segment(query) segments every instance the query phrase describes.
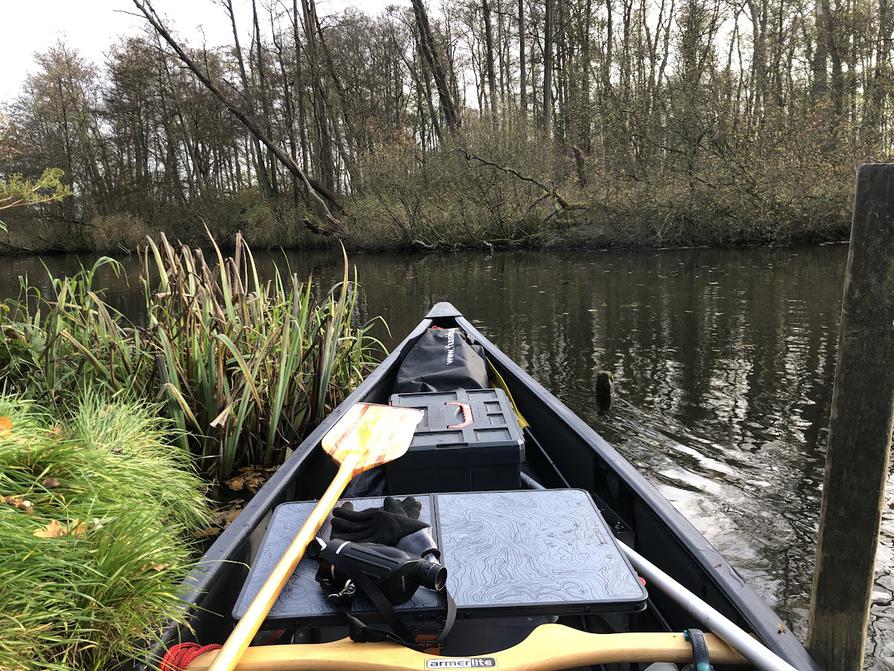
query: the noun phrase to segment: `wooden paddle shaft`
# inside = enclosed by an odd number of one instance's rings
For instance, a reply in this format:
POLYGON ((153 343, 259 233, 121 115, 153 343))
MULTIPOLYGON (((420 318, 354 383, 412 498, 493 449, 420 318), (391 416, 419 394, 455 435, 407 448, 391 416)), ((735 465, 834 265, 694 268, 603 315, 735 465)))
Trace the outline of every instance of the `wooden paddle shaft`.
POLYGON ((209 667, 209 671, 230 671, 235 668, 240 658, 248 647, 290 577, 305 554, 306 549, 313 540, 354 475, 355 468, 361 462, 361 455, 357 453, 348 453, 344 458, 335 477, 275 567, 209 667))
MULTIPOLYGON (((274 645, 249 648, 236 668, 240 671, 460 671, 467 669, 486 669, 496 671, 554 671, 597 664, 628 662, 652 663, 657 662, 687 663, 692 661, 692 648, 681 633, 634 633, 600 634, 588 633, 557 624, 545 624, 535 629, 523 642, 502 651, 471 657, 445 657, 428 655, 390 642, 358 644, 346 639, 324 644, 274 645)), ((715 635, 705 634, 711 661, 718 664, 746 664, 745 660, 715 635)), ((207 671, 218 652, 209 652, 197 658, 189 667, 189 671, 207 671)))

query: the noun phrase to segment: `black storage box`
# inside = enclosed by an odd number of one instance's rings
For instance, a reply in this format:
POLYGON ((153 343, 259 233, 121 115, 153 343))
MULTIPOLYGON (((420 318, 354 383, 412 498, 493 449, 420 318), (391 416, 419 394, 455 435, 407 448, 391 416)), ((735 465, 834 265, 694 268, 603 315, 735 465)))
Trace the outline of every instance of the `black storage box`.
POLYGON ((501 388, 393 394, 389 400, 390 405, 420 409, 424 411, 407 454, 385 466, 389 491, 393 494, 410 494, 428 492, 449 492, 520 488, 520 465, 524 458, 524 438, 510 402, 501 388))

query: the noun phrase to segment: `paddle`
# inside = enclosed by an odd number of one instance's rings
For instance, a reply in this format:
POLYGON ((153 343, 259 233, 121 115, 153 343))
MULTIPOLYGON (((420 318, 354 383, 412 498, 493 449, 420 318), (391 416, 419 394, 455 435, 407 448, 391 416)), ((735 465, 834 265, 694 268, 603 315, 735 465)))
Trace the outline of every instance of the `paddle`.
POLYGON ((213 671, 231 671, 237 664, 275 602, 289 578, 297 567, 305 552, 348 484, 355 475, 398 458, 407 451, 416 426, 422 417, 422 412, 414 409, 360 403, 351 407, 322 440, 323 449, 340 465, 336 475, 280 559, 209 668, 213 671))
POLYGON ((651 584, 655 585, 705 626, 714 632, 729 645, 740 653, 762 671, 797 671, 794 667, 774 653, 730 620, 627 545, 618 539, 618 545, 641 575, 651 584))
MULTIPOLYGON (((356 644, 348 638, 321 644, 276 645, 250 647, 237 667, 238 671, 422 671, 448 671, 460 669, 493 669, 497 671, 552 671, 602 664, 633 662, 647 663, 658 662, 688 663, 692 661, 692 648, 681 633, 632 633, 602 634, 588 633, 557 624, 546 624, 538 627, 522 642, 504 650, 470 658, 445 657, 429 655, 389 642, 356 644)), ((715 635, 705 634, 711 661, 720 664, 742 664, 746 661, 715 635)), ((189 667, 189 671, 207 671, 218 652, 209 652, 198 657, 189 667)))

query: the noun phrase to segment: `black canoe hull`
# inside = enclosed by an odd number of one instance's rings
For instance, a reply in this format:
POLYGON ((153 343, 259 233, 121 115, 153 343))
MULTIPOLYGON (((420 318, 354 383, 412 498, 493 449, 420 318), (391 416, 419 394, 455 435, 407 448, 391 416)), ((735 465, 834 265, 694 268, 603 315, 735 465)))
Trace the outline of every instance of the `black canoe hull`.
MULTIPOLYGON (((281 502, 317 498, 335 470, 318 446, 327 431, 355 401, 386 402, 397 367, 408 348, 430 325, 457 326, 483 347, 489 360, 500 373, 521 412, 532 426, 531 440, 543 448, 529 451, 529 460, 537 469, 538 478, 547 486, 568 486, 587 490, 634 531, 636 550, 742 627, 753 632, 764 644, 798 669, 817 670, 821 669, 794 635, 699 532, 612 446, 491 343, 449 303, 438 303, 425 318, 331 415, 307 437, 209 549, 190 581, 191 635, 172 627, 166 637, 168 646, 181 638, 209 643, 223 640, 233 624, 228 616, 247 573, 247 565, 261 538, 270 512, 281 502)), ((671 627, 679 630, 696 623, 654 589, 652 599, 671 627)))

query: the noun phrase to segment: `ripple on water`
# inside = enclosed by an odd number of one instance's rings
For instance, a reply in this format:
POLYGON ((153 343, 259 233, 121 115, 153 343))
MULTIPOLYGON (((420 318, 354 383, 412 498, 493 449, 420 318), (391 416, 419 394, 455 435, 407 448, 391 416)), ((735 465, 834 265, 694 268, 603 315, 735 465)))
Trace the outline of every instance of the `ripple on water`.
MULTIPOLYGON (((835 360, 846 246, 798 249, 694 250, 659 252, 534 253, 427 255, 366 254, 353 256, 364 291, 360 316, 384 315, 392 331, 378 333, 391 347, 412 328, 434 300, 450 300, 505 352, 617 446, 724 555, 801 637, 805 633, 835 360), (613 371, 621 400, 612 414, 600 415, 593 410, 594 378, 599 370, 613 371)), ((868 668, 894 669, 894 508, 894 492, 890 485, 880 541, 867 661, 868 668)), ((322 292, 341 278, 338 254, 289 252, 289 264, 301 275, 312 273, 322 292)), ((41 259, 23 258, 0 264, 0 297, 18 294, 18 275, 26 272, 46 285, 41 259)), ((107 277, 112 296, 129 315, 139 318, 140 284, 107 277)), ((91 258, 57 257, 44 259, 54 272, 71 272, 91 258)), ((261 274, 267 277, 282 255, 258 253, 261 274)), ((124 260, 129 273, 136 271, 136 260, 124 260)))

